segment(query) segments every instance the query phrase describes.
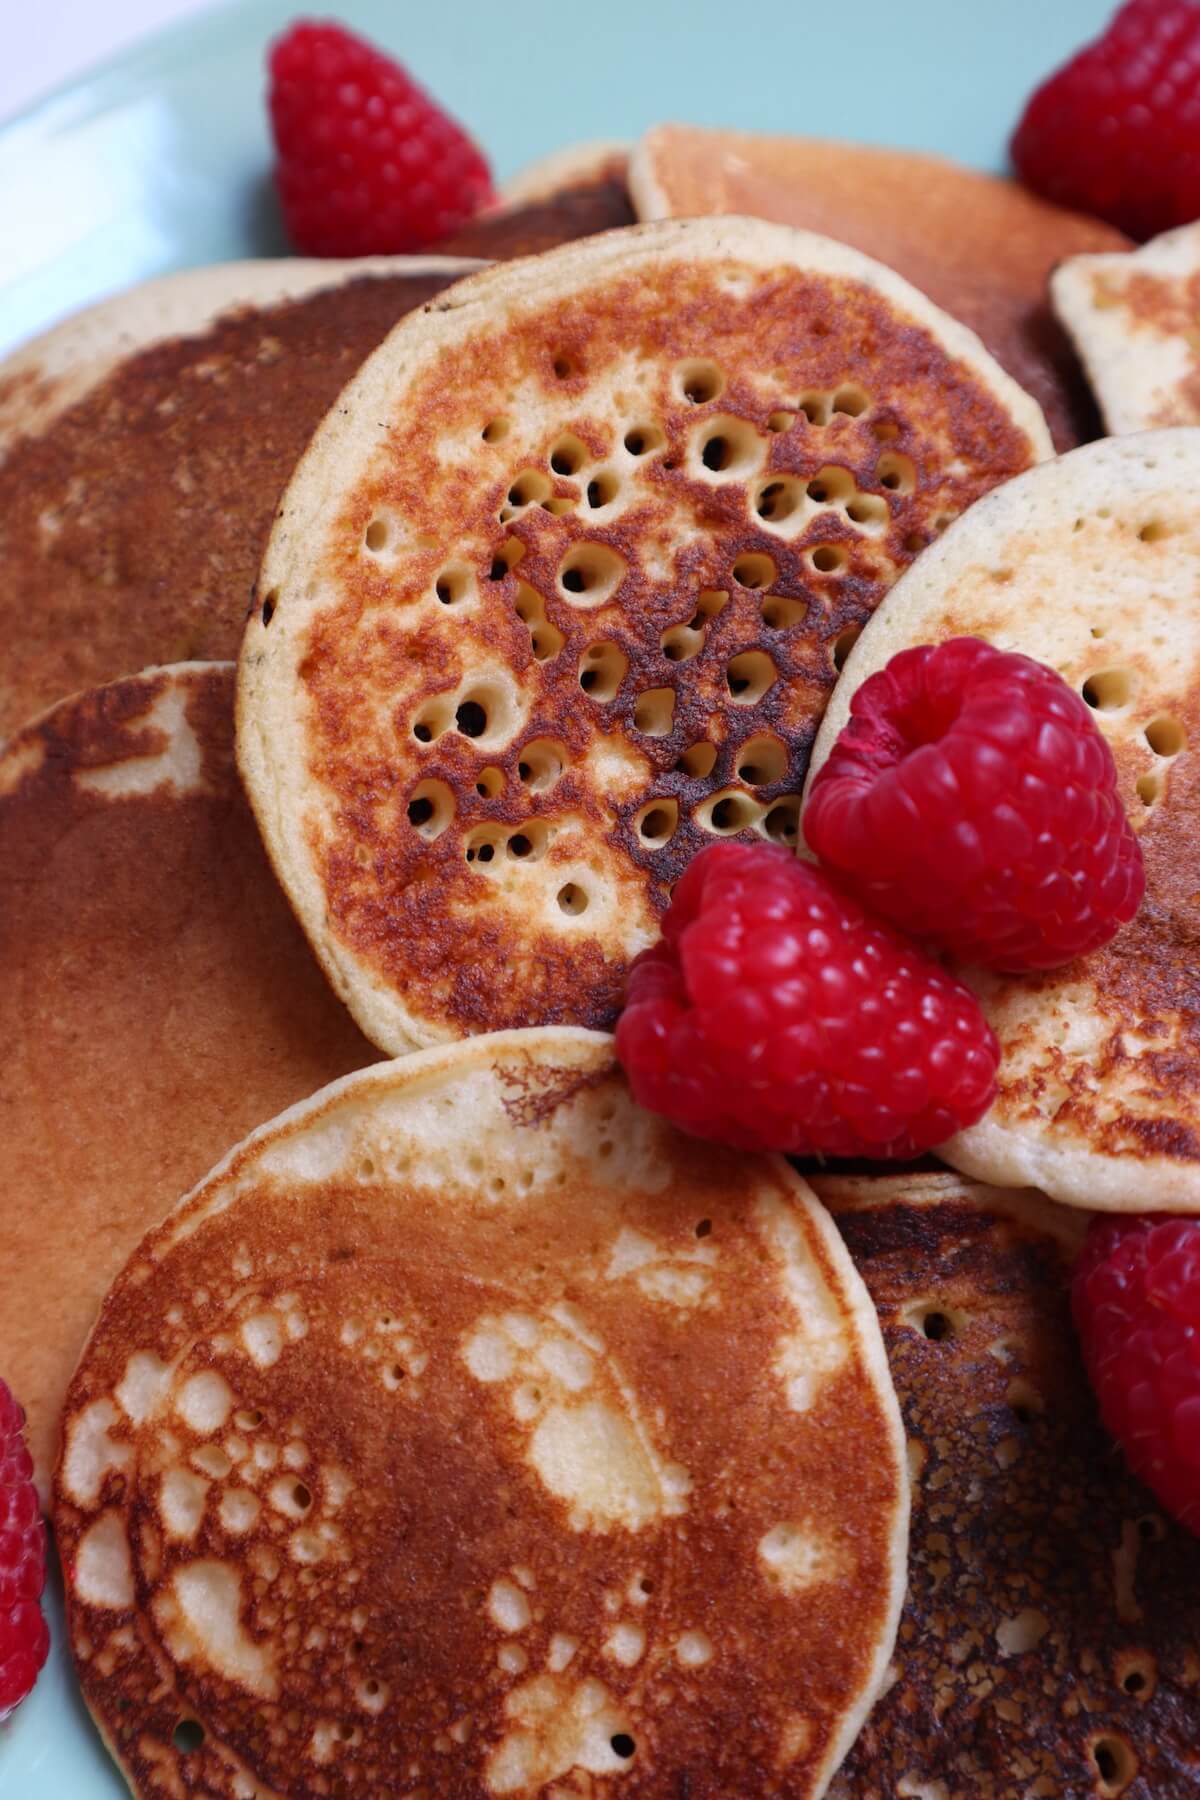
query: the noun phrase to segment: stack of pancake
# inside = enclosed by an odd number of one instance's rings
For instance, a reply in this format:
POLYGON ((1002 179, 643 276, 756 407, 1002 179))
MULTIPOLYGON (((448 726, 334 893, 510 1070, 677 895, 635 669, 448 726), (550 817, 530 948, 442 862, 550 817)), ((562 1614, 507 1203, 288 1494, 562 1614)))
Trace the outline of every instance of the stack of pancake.
POLYGON ((990 179, 919 157, 672 128, 558 159, 431 261, 248 265, 169 278, 63 325, 0 370, 0 734, 0 1015, 10 1049, 0 1087, 11 1194, 0 1293, 0 1370, 21 1397, 65 1569, 71 1649, 89 1708, 134 1793, 918 1796, 1189 1795, 1200 1781, 1200 1550, 1124 1472, 1103 1438, 1070 1335, 1066 1278, 1090 1208, 1200 1210, 1195 808, 1194 432, 1076 445, 1099 429, 1045 284, 1063 257, 1125 258, 1118 235, 990 179), (632 1107, 608 1038, 631 957, 654 938, 676 878, 702 844, 733 834, 796 843, 802 794, 861 680, 898 648, 963 630, 1043 657, 1094 699, 1147 860, 1148 902, 1110 949, 1049 978, 975 982, 1006 1051, 996 1105, 943 1153, 960 1170, 803 1179, 779 1160, 698 1146, 632 1107))

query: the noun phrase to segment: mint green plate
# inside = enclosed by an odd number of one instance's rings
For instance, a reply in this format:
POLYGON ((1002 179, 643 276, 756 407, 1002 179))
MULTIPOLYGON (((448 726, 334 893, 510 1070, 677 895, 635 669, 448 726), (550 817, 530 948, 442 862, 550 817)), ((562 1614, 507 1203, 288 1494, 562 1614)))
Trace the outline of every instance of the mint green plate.
MULTIPOLYGON (((725 0, 613 0, 585 10, 538 0, 511 7, 480 0, 401 5, 394 0, 350 0, 333 11, 396 53, 478 135, 501 180, 532 159, 573 140, 632 137, 648 124, 671 118, 933 149, 985 167, 1003 167, 1005 142, 1027 93, 1043 74, 1098 29, 1111 8, 1109 0, 1009 0, 982 7, 965 0, 766 0, 736 9, 725 0)), ((270 157, 263 102, 263 47, 298 10, 291 0, 246 0, 170 30, 54 94, 0 130, 0 354, 67 313, 135 281, 181 267, 284 249, 268 178, 270 157)), ((126 1792, 78 1702, 64 1652, 60 1596, 49 1601, 54 1650, 34 1695, 0 1731, 0 1795, 5 1800, 103 1800, 126 1792)))

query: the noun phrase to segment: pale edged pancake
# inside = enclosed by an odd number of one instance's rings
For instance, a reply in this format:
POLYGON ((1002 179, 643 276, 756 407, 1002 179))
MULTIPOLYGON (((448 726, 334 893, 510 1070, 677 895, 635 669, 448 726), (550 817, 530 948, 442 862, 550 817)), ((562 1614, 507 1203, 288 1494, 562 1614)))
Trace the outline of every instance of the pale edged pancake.
POLYGON ((1130 248, 1129 240, 1107 224, 1044 202, 1013 181, 992 176, 939 157, 861 144, 667 124, 649 130, 635 148, 629 168, 629 186, 640 218, 656 218, 742 212, 830 235, 893 267, 952 315, 973 328, 999 363, 1039 401, 1060 451, 1098 435, 1095 412, 1072 350, 1048 303, 1046 283, 1057 261, 1084 252, 1120 252, 1130 248))
POLYGON ((63 694, 154 664, 235 655, 257 567, 280 494, 312 431, 351 374, 403 313, 421 305, 478 264, 442 257, 348 261, 286 259, 215 266, 160 278, 101 303, 56 327, 0 365, 0 739, 63 694))
POLYGON ((908 1491, 903 1435, 874 1309, 826 1213, 785 1163, 697 1144, 632 1106, 605 1036, 554 1028, 475 1039, 351 1075, 253 1135, 147 1236, 108 1295, 68 1395, 53 1517, 68 1584, 70 1637, 85 1698, 136 1794, 301 1795, 817 1796, 852 1740, 887 1665, 904 1587, 908 1491))
POLYGON ((1200 425, 1200 225, 1199 221, 1158 236, 1129 253, 1077 255, 1066 260, 1053 276, 1051 288, 1056 313, 1075 343, 1110 433, 1117 434, 1161 427, 1200 425))
POLYGON ((273 879, 238 783, 233 758, 231 667, 194 665, 154 670, 66 700, 13 737, 0 759, 0 1137, 4 1166, 3 1255, 0 1259, 0 1371, 27 1408, 29 1441, 41 1493, 48 1492, 62 1398, 101 1296, 147 1227, 241 1134, 330 1079, 372 1060, 374 1054, 330 991, 273 879))
POLYGON ((1200 474, 1200 431, 1180 429, 1100 441, 1018 478, 979 503, 898 584, 854 647, 825 718, 813 757, 814 774, 844 724, 855 689, 902 648, 967 633, 1049 663, 1089 700, 1115 756, 1122 799, 1140 840, 1148 887, 1139 914, 1106 948, 1046 975, 1013 977, 963 970, 1001 1040, 998 1098, 982 1121, 938 1148, 941 1156, 970 1175, 1001 1185, 1036 1186, 1063 1202, 1096 1209, 1200 1211, 1200 613, 1200 524, 1195 503, 1200 474))
POLYGON ((893 1663, 883 1692, 830 1792, 834 1800, 1114 1800, 1190 1800, 1200 1783, 1200 1541, 1170 1519, 1126 1468, 1100 1423, 1072 1330, 1068 1293, 1069 1266, 1087 1225, 1083 1216, 1031 1192, 994 1189, 946 1174, 879 1178, 815 1177, 877 1306, 907 1432, 913 1481, 908 1590, 893 1663))
POLYGON ((830 241, 745 219, 639 226, 476 276, 399 326, 343 396, 300 464, 270 541, 239 667, 239 760, 273 863, 333 981, 370 1037, 392 1053, 474 1032, 544 1023, 611 1024, 630 957, 653 939, 673 881, 701 844, 741 831, 792 841, 807 754, 840 661, 864 619, 919 550, 987 488, 1051 450, 1040 412, 967 333, 891 272, 830 241))

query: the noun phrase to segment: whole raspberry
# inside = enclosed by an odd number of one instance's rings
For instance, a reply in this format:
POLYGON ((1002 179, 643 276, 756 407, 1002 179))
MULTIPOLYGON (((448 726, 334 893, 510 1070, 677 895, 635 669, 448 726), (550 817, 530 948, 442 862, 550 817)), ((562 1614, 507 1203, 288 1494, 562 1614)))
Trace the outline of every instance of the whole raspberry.
POLYGON ((48 1653, 49 1635, 39 1604, 45 1580, 46 1536, 32 1478, 32 1461, 21 1434, 25 1416, 5 1383, 0 1379, 0 1720, 4 1719, 31 1690, 48 1653))
POLYGON ((1200 1536, 1200 1219, 1158 1216, 1110 1217, 1094 1221, 1073 1274, 1072 1306, 1086 1367, 1105 1425, 1120 1442, 1130 1466, 1180 1522, 1200 1536))
POLYGON ((634 962, 615 1043, 637 1101, 693 1134, 745 1148, 809 1154, 906 1158, 938 1144, 982 1115, 994 1095, 999 1049, 973 995, 887 925, 873 919, 826 875, 779 846, 727 843, 702 850, 682 877, 663 922, 664 940, 634 962))
POLYGON ((1091 212, 1140 239, 1200 216, 1200 7, 1192 0, 1130 0, 1115 15, 1104 34, 1084 48, 1033 93, 1012 140, 1011 151, 1017 171, 1028 186, 1059 204, 1091 212))
POLYGON ((269 105, 277 156, 275 178, 289 235, 296 248, 321 257, 411 252, 445 237, 493 198, 488 164, 475 144, 394 61, 337 24, 302 21, 293 25, 271 48, 269 105))
POLYGON ((900 652, 859 687, 851 702, 851 717, 813 784, 803 821, 807 843, 871 908, 918 938, 964 961, 1012 973, 1053 968, 1099 947, 1135 915, 1145 887, 1140 848, 1120 803, 1112 754, 1087 705, 1053 670, 1021 654, 999 652, 977 638, 958 638, 900 652))

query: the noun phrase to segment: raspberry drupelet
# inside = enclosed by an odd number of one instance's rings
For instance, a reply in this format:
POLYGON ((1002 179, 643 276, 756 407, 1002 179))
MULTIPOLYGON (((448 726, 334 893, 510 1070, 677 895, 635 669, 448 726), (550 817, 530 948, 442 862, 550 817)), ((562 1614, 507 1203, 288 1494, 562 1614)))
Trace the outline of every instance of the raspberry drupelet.
POLYGON ((0 1379, 0 1721, 7 1717, 31 1690, 49 1651, 49 1633, 39 1604, 44 1585, 46 1568, 46 1535, 33 1482, 32 1461, 22 1434, 25 1415, 6 1384, 0 1379))

